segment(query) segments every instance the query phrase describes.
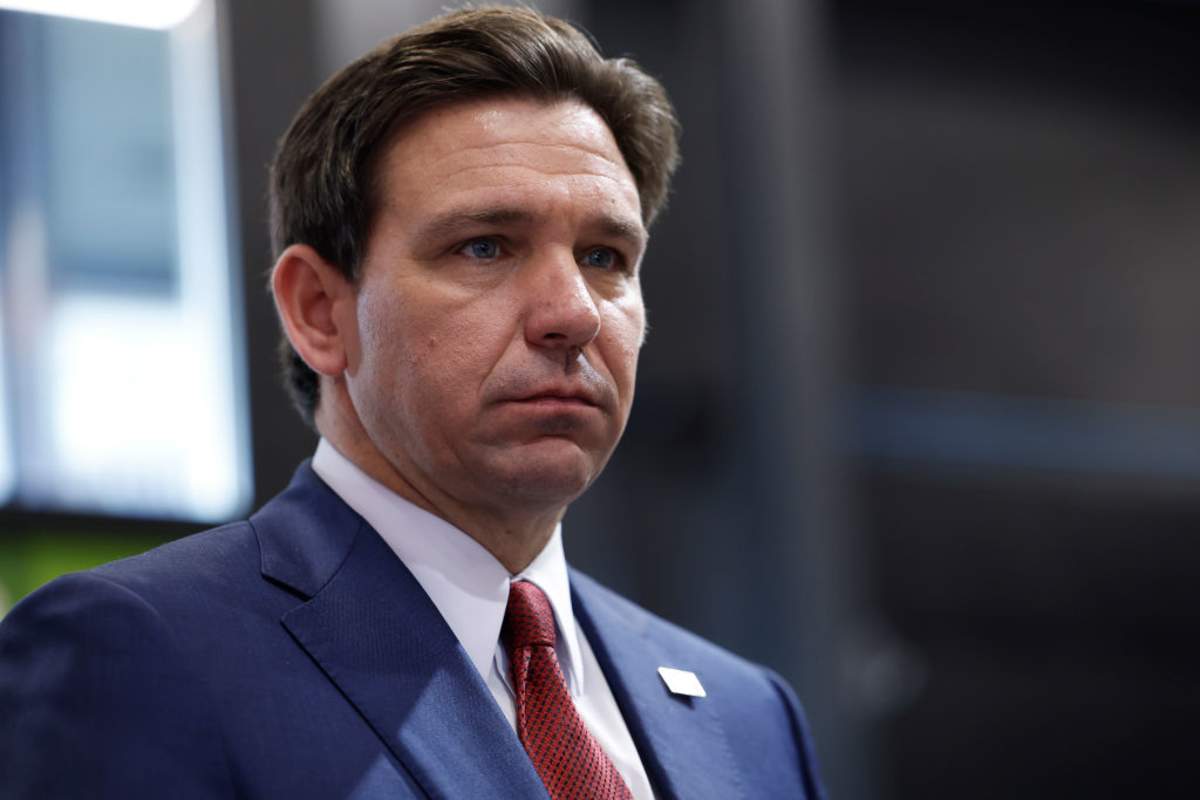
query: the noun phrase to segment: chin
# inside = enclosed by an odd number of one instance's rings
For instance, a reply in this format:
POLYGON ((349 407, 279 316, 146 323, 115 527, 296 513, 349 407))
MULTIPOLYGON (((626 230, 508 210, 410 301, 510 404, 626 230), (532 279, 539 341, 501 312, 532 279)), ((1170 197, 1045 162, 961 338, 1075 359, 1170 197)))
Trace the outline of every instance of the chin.
POLYGON ((506 454, 499 462, 489 465, 496 486, 514 500, 520 499, 527 503, 545 506, 566 505, 583 493, 599 473, 607 459, 600 459, 567 440, 544 442, 522 448, 520 452, 506 454))

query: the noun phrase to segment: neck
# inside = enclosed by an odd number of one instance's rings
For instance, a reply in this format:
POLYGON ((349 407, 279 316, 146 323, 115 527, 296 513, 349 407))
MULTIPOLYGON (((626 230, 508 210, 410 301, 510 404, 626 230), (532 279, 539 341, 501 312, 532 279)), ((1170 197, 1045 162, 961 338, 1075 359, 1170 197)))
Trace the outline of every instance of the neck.
POLYGON ((327 403, 324 398, 316 416, 317 429, 337 450, 371 478, 422 509, 445 520, 476 540, 513 575, 523 571, 545 547, 565 512, 565 506, 543 509, 511 509, 466 502, 442 490, 409 462, 395 463, 378 449, 363 428, 355 413, 329 407, 342 404, 336 401, 327 403))

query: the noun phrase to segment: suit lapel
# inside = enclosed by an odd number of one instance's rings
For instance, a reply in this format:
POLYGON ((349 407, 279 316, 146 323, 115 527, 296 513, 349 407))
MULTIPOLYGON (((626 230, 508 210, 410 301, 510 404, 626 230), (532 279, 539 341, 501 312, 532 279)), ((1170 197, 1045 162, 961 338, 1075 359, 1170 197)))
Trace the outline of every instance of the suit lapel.
POLYGON ((522 746, 479 675, 429 597, 378 534, 341 502, 306 466, 280 500, 292 500, 292 507, 265 508, 254 520, 263 549, 263 573, 312 597, 282 616, 284 626, 356 708, 430 797, 502 797, 546 799, 547 795, 522 746), (335 527, 334 531, 317 531, 312 519, 335 527))
POLYGON ((657 672, 659 665, 687 669, 662 643, 647 635, 643 619, 579 573, 571 572, 574 611, 594 651, 659 796, 703 800, 730 800, 744 796, 743 786, 724 731, 709 698, 689 698, 670 694, 657 672))

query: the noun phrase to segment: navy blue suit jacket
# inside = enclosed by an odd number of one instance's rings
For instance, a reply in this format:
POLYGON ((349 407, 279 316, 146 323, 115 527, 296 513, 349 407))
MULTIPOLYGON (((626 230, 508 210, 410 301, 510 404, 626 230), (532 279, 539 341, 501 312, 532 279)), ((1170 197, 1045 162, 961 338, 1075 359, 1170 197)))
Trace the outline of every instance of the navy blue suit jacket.
MULTIPOLYGON (((19 603, 0 624, 0 796, 8 800, 64 798, 547 798, 536 772, 483 681, 427 595, 382 539, 305 465, 288 488, 251 518, 169 544, 136 557, 58 579, 19 603)), ((570 577, 576 615, 606 675, 658 796, 690 799, 819 798, 808 734, 794 694, 779 678, 644 611, 574 571, 570 577), (705 699, 671 695, 655 670, 663 665, 695 671, 709 694, 705 699)))

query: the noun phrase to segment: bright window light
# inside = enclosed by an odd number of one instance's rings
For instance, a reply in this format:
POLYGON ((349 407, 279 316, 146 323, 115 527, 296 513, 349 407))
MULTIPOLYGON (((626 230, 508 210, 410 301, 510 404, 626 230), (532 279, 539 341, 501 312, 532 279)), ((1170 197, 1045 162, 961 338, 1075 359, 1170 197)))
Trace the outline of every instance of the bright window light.
POLYGON ((0 9, 72 18, 132 27, 164 30, 177 26, 191 16, 199 6, 202 0, 104 0, 100 3, 95 0, 0 0, 0 9))
MULTIPOLYGON (((230 225, 228 170, 221 114, 216 4, 213 0, 155 3, 156 19, 166 25, 165 8, 195 10, 183 23, 164 31, 3 10, 15 4, 0 0, 0 201, 0 449, 0 502, 31 510, 215 522, 243 514, 251 502, 252 486, 235 232, 230 225)), ((95 2, 112 19, 119 3, 95 2)), ((44 11, 69 4, 21 2, 44 11)))

